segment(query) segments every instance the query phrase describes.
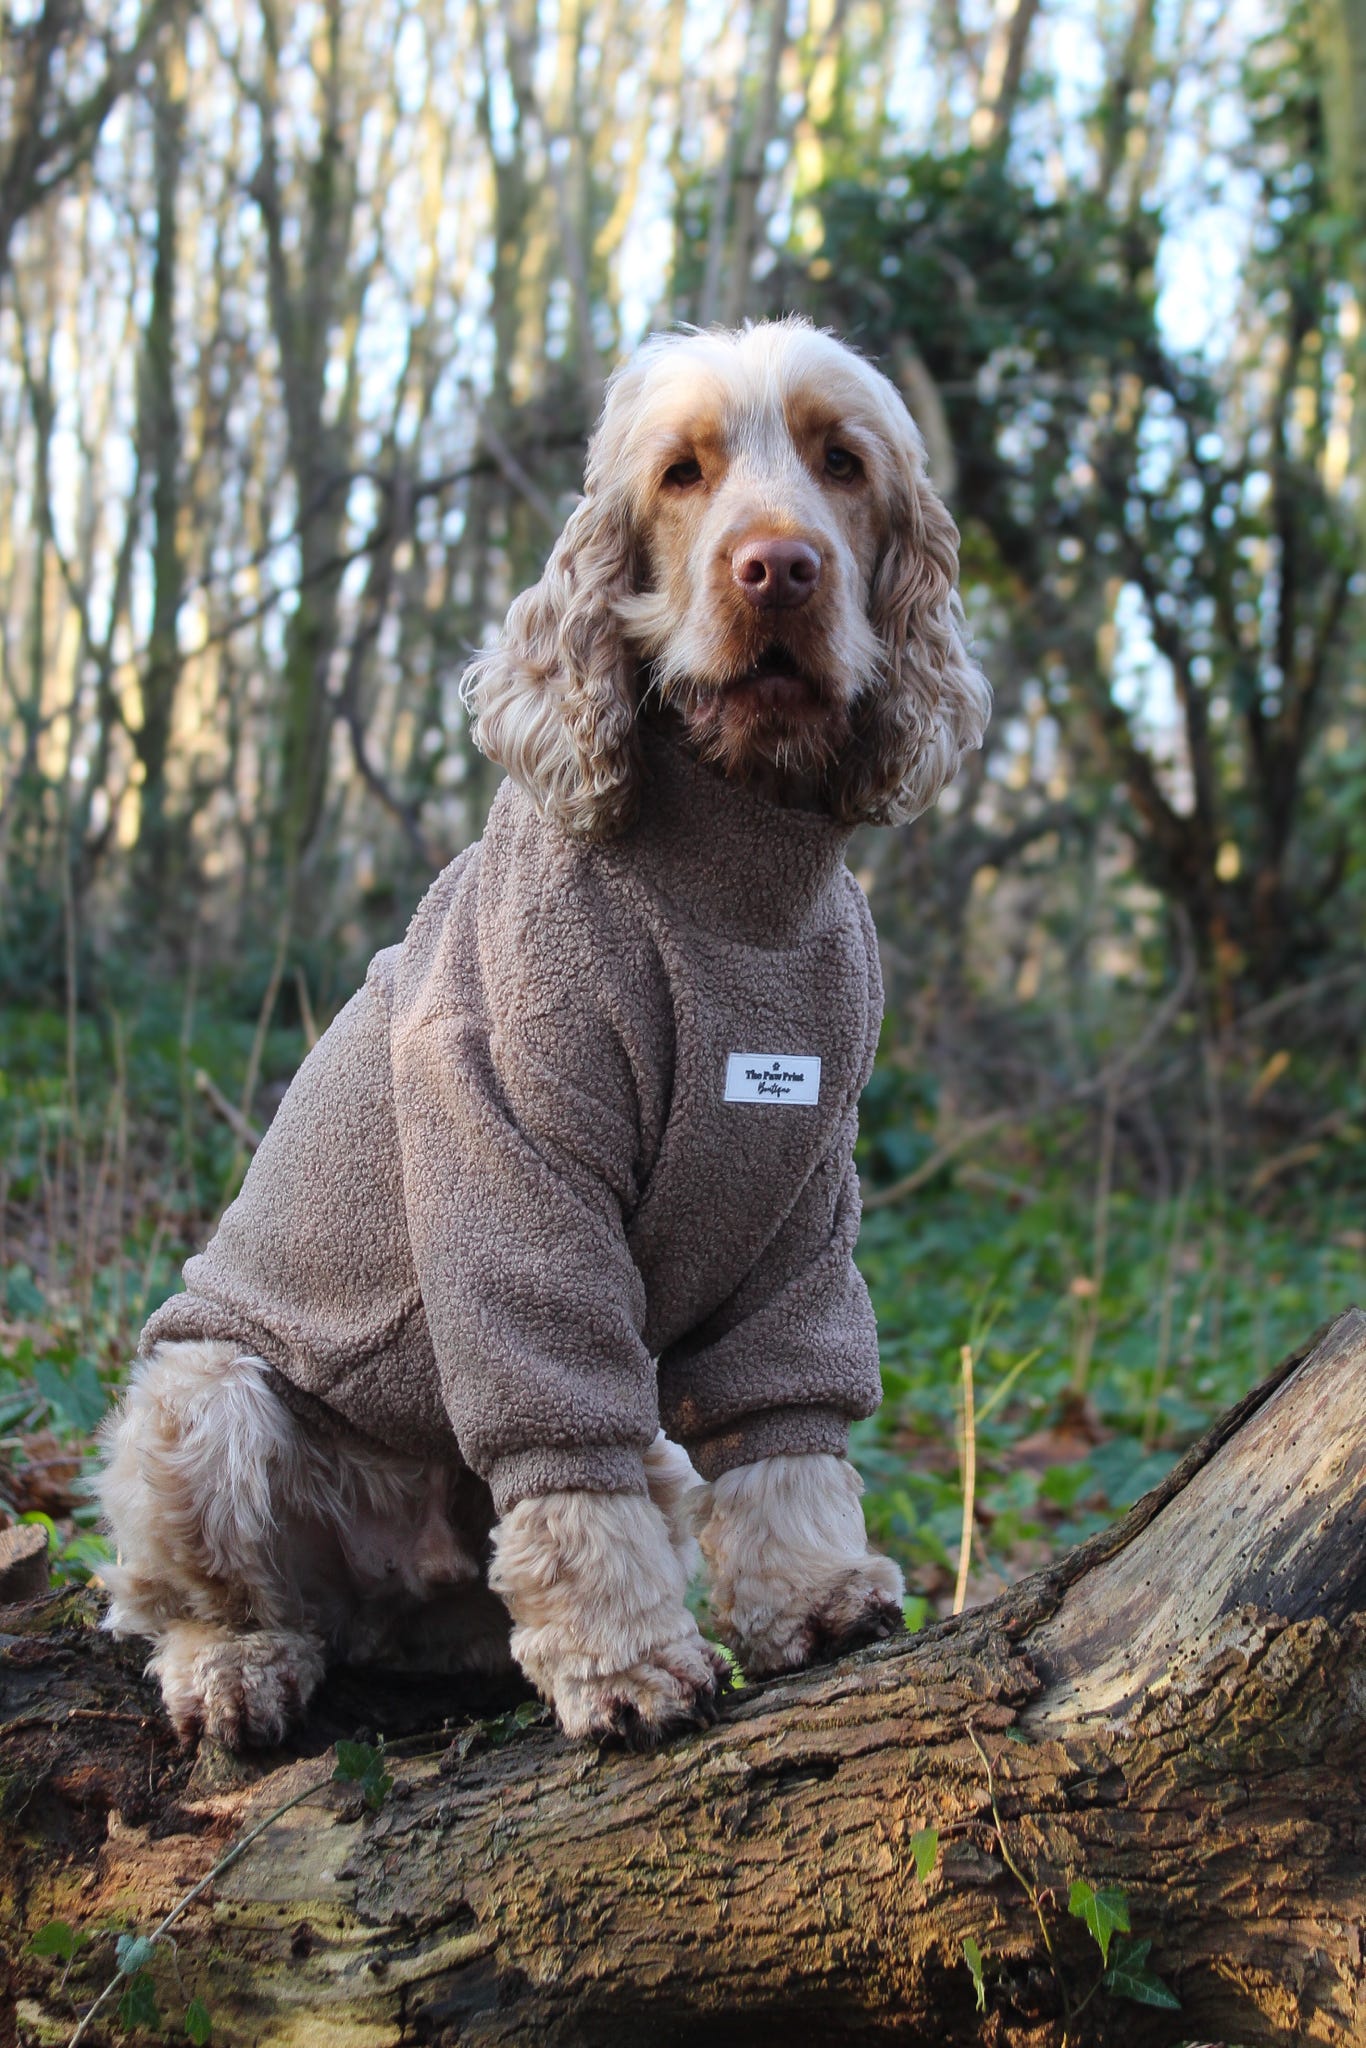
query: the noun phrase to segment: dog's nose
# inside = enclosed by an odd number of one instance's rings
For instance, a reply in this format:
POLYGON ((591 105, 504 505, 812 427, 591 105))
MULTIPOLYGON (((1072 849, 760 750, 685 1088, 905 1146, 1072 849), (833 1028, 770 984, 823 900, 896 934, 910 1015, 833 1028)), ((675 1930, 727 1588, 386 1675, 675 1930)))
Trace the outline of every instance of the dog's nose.
POLYGON ((811 545, 798 540, 771 538, 744 543, 732 556, 732 574, 748 602, 757 610, 793 609, 805 603, 818 587, 821 571, 821 556, 811 545))

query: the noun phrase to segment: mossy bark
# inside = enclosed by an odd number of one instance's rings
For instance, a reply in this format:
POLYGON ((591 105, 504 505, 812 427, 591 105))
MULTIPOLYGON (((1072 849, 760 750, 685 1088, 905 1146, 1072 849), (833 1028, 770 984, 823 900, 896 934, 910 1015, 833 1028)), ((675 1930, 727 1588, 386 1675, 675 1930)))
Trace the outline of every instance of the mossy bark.
POLYGON ((62 1989, 59 1966, 22 1953, 26 1937, 51 1918, 149 1929, 242 1831, 307 1783, 319 1785, 219 1879, 176 1929, 182 1986, 213 2012, 215 2041, 381 2048, 402 2042, 617 2044, 923 2041, 1059 2048, 1063 2042, 1357 2043, 1365 2038, 1366 1813, 1358 1790, 1366 1735, 1366 1319, 1354 1311, 1235 1410, 1127 1520, 989 1608, 830 1668, 739 1694, 720 1726, 647 1759, 572 1749, 546 1728, 489 1724, 393 1747, 394 1790, 376 1815, 330 1778, 323 1745, 361 1720, 420 1730, 459 1704, 448 1690, 375 1692, 352 1676, 333 1689, 309 1734, 315 1754, 253 1766, 176 1755, 129 1652, 89 1633, 86 1598, 8 1615, 0 1922, 11 1929, 21 2038, 63 2040, 112 1965, 109 1942, 82 1952, 62 1989), (1066 1907, 1073 1879, 1124 1890, 1134 1938, 1152 1941, 1147 1965, 1182 2001, 1179 2012, 1120 2002, 1104 1988, 1096 1945, 1066 1907), (913 1837, 937 1828, 939 1857, 925 1882, 917 1876, 913 1837), (962 1954, 970 1937, 984 1954, 985 2014, 962 1954))

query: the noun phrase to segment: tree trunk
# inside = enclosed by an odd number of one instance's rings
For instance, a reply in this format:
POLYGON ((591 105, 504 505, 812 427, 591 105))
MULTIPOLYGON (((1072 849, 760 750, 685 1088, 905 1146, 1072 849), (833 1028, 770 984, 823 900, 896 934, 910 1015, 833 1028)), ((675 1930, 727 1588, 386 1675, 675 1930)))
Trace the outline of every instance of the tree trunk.
POLYGON ((822 1670, 742 1692, 718 1727, 647 1759, 570 1748, 546 1728, 492 1722, 390 1749, 394 1791, 371 1815, 316 1752, 338 1729, 402 1705, 410 1728, 451 1692, 375 1700, 355 1674, 342 1675, 310 1730, 315 1754, 271 1767, 176 1756, 130 1650, 88 1635, 89 1595, 0 1614, 6 1683, 0 1910, 8 1917, 24 2038, 61 2040, 113 1969, 109 1939, 80 1953, 63 1990, 60 1966, 19 1951, 47 1920, 149 1930, 243 1830, 310 1783, 321 1789, 264 1834, 177 1923, 179 1976, 213 2014, 215 2043, 615 2044, 924 2041, 1060 2048, 1062 2043, 1353 2043, 1365 2039, 1360 1774, 1366 1739, 1366 1316, 1352 1310, 1226 1417, 1125 1520, 989 1607, 822 1670), (1179 2011, 1119 2000, 1068 1895, 1074 1880, 1124 1892, 1134 1941, 1152 1943, 1144 1968, 1180 1999, 1179 2011), (980 1949, 986 2012, 980 2016, 963 1944, 980 1949), (915 1858, 934 1828, 939 1850, 923 1882, 915 1858))

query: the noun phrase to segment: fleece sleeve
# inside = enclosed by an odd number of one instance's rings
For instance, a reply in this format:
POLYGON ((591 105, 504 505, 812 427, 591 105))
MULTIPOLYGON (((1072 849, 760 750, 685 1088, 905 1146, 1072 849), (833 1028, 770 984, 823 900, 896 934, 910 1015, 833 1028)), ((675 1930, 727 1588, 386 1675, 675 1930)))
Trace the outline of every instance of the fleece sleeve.
POLYGON ((659 1426, 653 1362, 643 1342, 644 1287, 626 1244, 623 1219, 635 1195, 640 1122, 632 1068, 600 982, 604 935, 563 917, 555 930, 532 915, 497 919, 481 936, 483 1003, 446 1010, 437 1004, 394 1036, 394 1083, 412 1249, 444 1397, 463 1457, 490 1485, 500 1515, 521 1498, 560 1489, 645 1491, 643 1453, 659 1426))
POLYGON ((882 1396, 875 1320, 865 1285, 852 1259, 860 1217, 859 1184, 852 1157, 856 1118, 852 1110, 835 1143, 822 1158, 776 1236, 727 1303, 659 1361, 660 1416, 667 1433, 684 1444, 704 1478, 774 1454, 846 1450, 849 1420, 873 1414, 882 1396))

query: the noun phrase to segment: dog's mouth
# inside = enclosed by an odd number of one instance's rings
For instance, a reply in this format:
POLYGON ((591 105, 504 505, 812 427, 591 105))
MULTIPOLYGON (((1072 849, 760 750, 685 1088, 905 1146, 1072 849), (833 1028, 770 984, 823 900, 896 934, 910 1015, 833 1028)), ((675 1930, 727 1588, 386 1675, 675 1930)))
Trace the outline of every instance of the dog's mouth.
POLYGON ((820 684, 801 667, 789 651, 778 643, 772 643, 762 653, 752 667, 725 685, 723 693, 726 697, 740 699, 752 710, 761 714, 786 719, 797 719, 823 710, 823 694, 820 684))

